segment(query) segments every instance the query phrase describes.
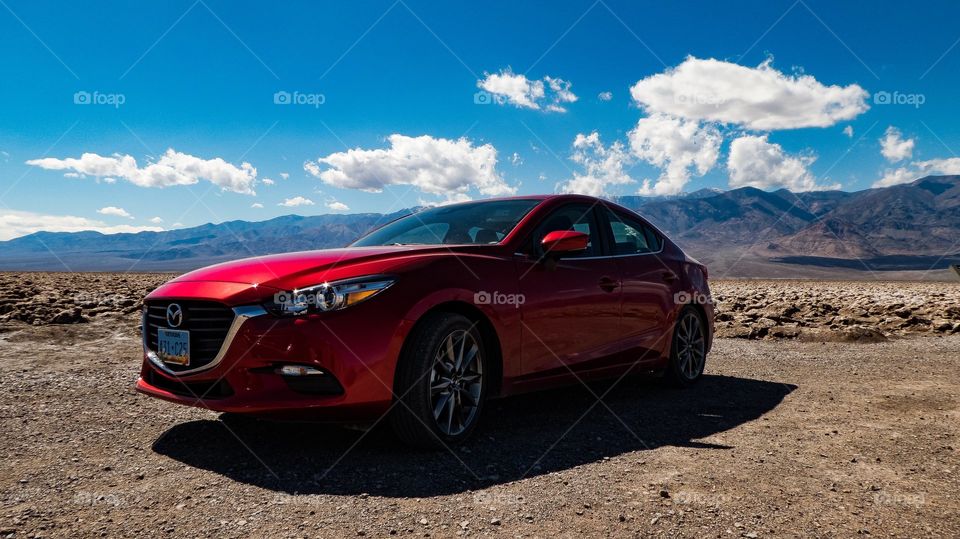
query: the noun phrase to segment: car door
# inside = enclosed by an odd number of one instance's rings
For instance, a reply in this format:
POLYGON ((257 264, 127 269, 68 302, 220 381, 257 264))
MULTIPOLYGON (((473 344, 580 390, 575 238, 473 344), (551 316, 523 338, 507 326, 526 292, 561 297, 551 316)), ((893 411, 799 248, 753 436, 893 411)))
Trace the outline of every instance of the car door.
POLYGON ((522 317, 522 353, 523 369, 527 376, 567 375, 579 365, 610 353, 611 343, 617 341, 620 330, 620 290, 617 264, 607 255, 594 204, 576 203, 563 206, 553 211, 536 227, 528 245, 528 252, 518 259, 517 269, 519 290, 523 294, 522 317), (589 234, 590 242, 586 251, 565 255, 553 260, 543 255, 539 242, 548 233, 556 230, 573 230, 589 234))
POLYGON ((675 269, 660 256, 663 248, 663 239, 653 227, 627 213, 604 206, 600 211, 609 242, 609 248, 614 256, 622 286, 622 304, 621 311, 624 345, 630 352, 627 356, 633 361, 646 358, 655 359, 671 333, 667 327, 679 277, 675 269))

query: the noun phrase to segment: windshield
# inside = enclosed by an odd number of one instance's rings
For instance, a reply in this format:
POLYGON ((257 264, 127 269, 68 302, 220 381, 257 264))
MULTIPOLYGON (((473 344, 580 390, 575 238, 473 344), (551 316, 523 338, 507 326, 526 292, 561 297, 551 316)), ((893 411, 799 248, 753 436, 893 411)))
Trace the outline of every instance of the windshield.
POLYGON ((356 241, 352 246, 416 245, 470 244, 494 244, 500 242, 540 200, 534 199, 513 199, 506 200, 482 201, 430 208, 396 220, 378 229, 356 241))

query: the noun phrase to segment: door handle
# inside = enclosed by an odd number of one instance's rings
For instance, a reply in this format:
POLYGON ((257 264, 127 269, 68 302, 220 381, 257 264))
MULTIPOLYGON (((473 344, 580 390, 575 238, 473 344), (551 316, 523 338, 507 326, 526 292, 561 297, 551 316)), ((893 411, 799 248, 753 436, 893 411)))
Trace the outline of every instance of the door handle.
POLYGON ((664 281, 668 282, 672 282, 677 281, 678 277, 674 272, 670 271, 666 271, 662 273, 662 277, 664 281))
POLYGON ((598 283, 600 288, 607 292, 611 292, 617 288, 620 284, 619 282, 611 278, 607 277, 602 277, 598 283))

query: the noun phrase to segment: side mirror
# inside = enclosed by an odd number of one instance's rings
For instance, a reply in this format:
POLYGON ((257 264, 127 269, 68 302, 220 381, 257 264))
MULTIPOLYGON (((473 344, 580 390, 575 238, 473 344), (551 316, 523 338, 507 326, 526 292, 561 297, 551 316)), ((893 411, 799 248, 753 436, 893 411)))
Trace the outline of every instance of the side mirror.
POLYGON ((580 232, 569 230, 562 231, 558 230, 547 233, 542 240, 541 244, 543 251, 547 254, 559 255, 581 251, 587 249, 590 238, 588 234, 580 232))

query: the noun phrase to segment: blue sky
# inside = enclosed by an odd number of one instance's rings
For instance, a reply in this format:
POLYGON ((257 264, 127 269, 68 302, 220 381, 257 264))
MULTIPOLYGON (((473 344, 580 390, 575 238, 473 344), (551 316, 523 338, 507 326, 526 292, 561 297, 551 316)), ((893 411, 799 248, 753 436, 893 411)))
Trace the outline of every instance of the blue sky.
POLYGON ((960 4, 937 1, 905 7, 901 3, 765 2, 724 5, 714 2, 535 2, 425 3, 413 1, 260 4, 211 0, 155 3, 99 2, 95 8, 75 2, 0 1, 0 35, 4 72, 0 98, 0 240, 35 230, 166 228, 237 219, 260 220, 288 213, 383 212, 413 205, 512 192, 523 194, 586 189, 610 195, 648 193, 736 186, 862 189, 955 170, 960 143, 956 90, 960 76, 960 4), (94 175, 84 154, 133 157, 137 165, 128 175, 94 175), (783 92, 782 111, 771 113, 762 100, 767 90, 783 92), (761 77, 761 84, 738 89, 738 65, 761 77), (304 104, 275 104, 276 92, 287 92, 304 104), (707 100, 707 107, 674 106, 679 98, 707 100), (143 169, 159 161, 171 167, 155 174, 143 169), (645 80, 640 99, 631 96, 631 87, 645 80), (313 205, 280 206, 301 196, 313 205), (528 83, 532 95, 506 83, 528 83), (562 98, 550 81, 577 98, 562 98), (706 94, 683 94, 691 84, 706 94), (500 89, 477 96, 479 87, 500 89), (662 92, 680 92, 664 102, 662 92), (742 94, 758 94, 739 103, 742 94))

